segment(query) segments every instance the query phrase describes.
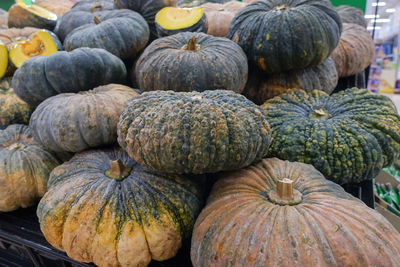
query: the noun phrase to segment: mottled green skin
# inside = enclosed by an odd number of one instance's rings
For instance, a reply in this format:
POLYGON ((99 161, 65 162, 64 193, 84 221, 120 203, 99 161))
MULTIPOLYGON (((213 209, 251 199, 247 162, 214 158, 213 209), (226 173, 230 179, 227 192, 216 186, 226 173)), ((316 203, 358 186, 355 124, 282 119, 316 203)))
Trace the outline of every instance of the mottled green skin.
POLYGON ((39 56, 28 59, 24 63, 15 73, 12 82, 12 86, 16 94, 23 100, 32 106, 36 106, 49 97, 62 93, 86 91, 101 85, 112 83, 125 83, 127 76, 127 71, 125 66, 121 59, 102 49, 79 48, 71 52, 60 51, 48 56, 39 56))
POLYGON ((243 49, 248 57, 248 59, 256 64, 267 73, 277 73, 294 69, 299 69, 318 65, 329 56, 331 52, 335 49, 339 41, 342 27, 340 18, 336 11, 328 0, 267 0, 263 1, 258 1, 248 5, 236 14, 231 23, 228 38, 238 43, 243 49), (281 5, 286 5, 289 9, 281 10, 277 10, 281 5))
POLYGON ((202 33, 183 32, 175 35, 162 38, 156 40, 150 44, 136 62, 135 70, 137 83, 142 91, 165 90, 169 90, 181 92, 200 91, 223 89, 241 93, 243 90, 247 80, 248 70, 247 59, 245 54, 239 46, 226 38, 216 37, 202 33), (192 37, 196 37, 196 43, 200 49, 194 51, 189 51, 184 48, 192 37))
POLYGON ((198 21, 194 24, 186 28, 183 28, 174 30, 170 30, 163 28, 162 24, 156 21, 156 23, 155 21, 157 31, 157 35, 159 38, 176 34, 182 32, 200 32, 207 33, 208 29, 208 23, 207 18, 205 12, 199 21, 198 21))
POLYGON ((168 173, 190 173, 199 174, 238 169, 247 166, 265 156, 271 141, 269 125, 260 108, 244 97, 231 91, 216 90, 203 92, 179 93, 168 91, 160 91, 148 92, 130 100, 120 119, 118 126, 118 142, 128 153, 135 160, 153 169, 168 173))
POLYGON ((29 124, 37 140, 49 150, 57 152, 78 152, 86 149, 115 143, 117 136, 117 125, 119 117, 125 106, 126 101, 134 96, 138 95, 132 88, 120 85, 110 84, 105 86, 101 86, 89 91, 81 92, 75 94, 71 93, 61 94, 50 98, 46 100, 38 106, 32 115, 29 124))
POLYGON ((330 96, 323 92, 316 90, 310 93, 299 90, 291 90, 281 96, 267 101, 262 107, 265 115, 271 126, 273 142, 269 151, 269 156, 287 160, 312 164, 329 179, 339 184, 356 183, 374 178, 382 168, 391 164, 398 158, 400 150, 400 119, 394 105, 388 97, 374 94, 364 89, 352 88, 330 96), (327 115, 319 118, 315 110, 323 110, 327 115))
POLYGON ((134 57, 144 49, 149 39, 149 28, 145 20, 140 14, 128 9, 124 9, 122 10, 118 10, 104 11, 97 15, 97 18, 101 21, 99 24, 89 23, 76 28, 65 37, 64 44, 65 50, 70 51, 81 47, 102 48, 117 56, 122 59, 128 59, 134 57))
POLYGON ((364 27, 365 28, 367 28, 369 22, 365 19, 363 11, 361 9, 346 5, 342 5, 335 8, 339 15, 342 21, 342 23, 352 23, 357 24, 364 27))

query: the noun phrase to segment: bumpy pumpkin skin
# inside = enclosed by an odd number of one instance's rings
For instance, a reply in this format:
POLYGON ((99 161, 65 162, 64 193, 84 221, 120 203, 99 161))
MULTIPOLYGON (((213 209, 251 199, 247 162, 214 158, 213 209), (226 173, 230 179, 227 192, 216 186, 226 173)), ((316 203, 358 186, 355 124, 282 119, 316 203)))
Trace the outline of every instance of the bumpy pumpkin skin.
POLYGON ((265 159, 258 164, 236 172, 225 173, 214 185, 205 207, 196 221, 192 238, 191 257, 194 267, 213 266, 217 267, 288 266, 352 266, 356 267, 371 266, 398 266, 400 259, 400 235, 388 221, 376 211, 367 207, 364 203, 348 194, 338 185, 326 180, 322 174, 315 170, 312 166, 300 163, 292 163, 275 159, 265 159), (269 197, 271 191, 275 190, 277 181, 285 178, 295 181, 294 189, 302 194, 301 202, 292 206, 275 204, 269 197))
POLYGON ((368 30, 359 25, 355 24, 351 24, 343 23, 343 30, 340 41, 336 49, 332 52, 331 57, 335 62, 339 77, 346 77, 354 75, 361 72, 367 68, 371 63, 374 57, 375 51, 375 45, 371 35, 368 30))
POLYGON ((101 86, 89 91, 80 92, 76 94, 70 93, 62 94, 49 98, 39 105, 33 113, 30 121, 30 125, 36 138, 43 146, 52 151, 59 152, 78 152, 86 149, 115 143, 117 138, 117 125, 119 117, 125 106, 126 101, 139 94, 130 87, 114 84, 110 84, 105 86, 101 86))
POLYGON ((247 166, 265 156, 271 141, 269 124, 262 114, 261 109, 243 96, 230 91, 217 90, 203 92, 179 93, 168 91, 161 91, 147 92, 130 100, 120 118, 118 126, 118 141, 120 145, 134 160, 151 168, 166 173, 192 173, 197 174, 212 173, 224 170, 232 170, 247 166))
POLYGON ((15 210, 19 208, 25 208, 31 206, 37 202, 40 197, 46 192, 48 179, 52 169, 59 165, 59 161, 49 152, 35 142, 32 134, 29 128, 24 125, 15 124, 9 126, 4 130, 0 130, 0 183, 1 187, 0 194, 0 212, 6 212, 15 210))
POLYGON ((367 20, 365 19, 363 11, 361 9, 346 5, 342 5, 335 8, 339 15, 342 21, 342 23, 350 23, 357 24, 365 28, 367 28, 368 24, 367 20))
POLYGON ((12 124, 28 124, 32 111, 28 104, 23 101, 15 94, 13 90, 10 86, 10 78, 7 78, 0 81, 0 129, 4 129, 8 126, 12 124))
POLYGON ((202 181, 204 177, 196 177, 196 179, 187 179, 192 177, 162 174, 152 171, 130 159, 126 153, 121 150, 111 149, 89 151, 78 154, 70 161, 61 165, 52 172, 49 182, 49 190, 40 202, 37 211, 41 229, 49 243, 55 247, 65 251, 71 258, 84 262, 93 262, 99 266, 147 266, 151 259, 161 261, 174 257, 181 245, 183 239, 190 237, 195 219, 201 208, 203 196, 202 181), (129 174, 124 180, 118 181, 110 178, 105 174, 110 167, 110 160, 121 159, 124 165, 131 167, 129 174))
POLYGON ((140 14, 130 10, 124 9, 126 10, 116 10, 99 12, 98 16, 95 16, 93 23, 83 25, 75 29, 67 35, 64 41, 64 46, 67 51, 82 47, 101 48, 106 50, 122 59, 128 59, 134 57, 144 49, 149 39, 149 28, 145 20, 140 14))
POLYGON ((171 90, 181 92, 199 91, 200 92, 207 90, 223 89, 241 93, 243 90, 247 80, 248 70, 247 60, 246 56, 240 47, 233 42, 225 38, 214 37, 203 33, 195 33, 185 32, 170 36, 161 38, 152 42, 145 50, 136 63, 136 78, 140 89, 144 91, 163 90, 171 90), (188 44, 191 38, 195 38, 196 50, 188 50, 188 44))
MULTIPOLYGON (((8 12, 9 13, 8 20, 8 28, 16 27, 14 28, 34 27, 42 29, 46 29, 51 31, 55 28, 57 21, 57 15, 51 12, 53 16, 48 18, 36 15, 22 7, 18 4, 13 4, 10 8, 8 12)), ((22 0, 19 2, 23 2, 22 0)))
POLYGON ((327 58, 336 47, 340 38, 341 28, 341 19, 328 0, 312 0, 308 1, 298 0, 266 0, 264 1, 258 1, 248 5, 236 14, 231 24, 228 37, 240 45, 243 49, 251 62, 257 65, 268 74, 282 72, 294 69, 300 69, 318 65, 327 58))
POLYGON ((302 162, 311 164, 329 179, 339 184, 354 183, 373 179, 383 167, 391 165, 399 156, 400 148, 400 118, 393 103, 388 97, 374 94, 364 89, 352 88, 330 96, 323 92, 317 90, 307 93, 302 90, 290 90, 278 97, 269 100, 261 106, 267 119, 271 126, 273 140, 269 152, 269 156, 297 162, 302 162))
POLYGON ((75 93, 88 90, 101 85, 112 83, 125 83, 127 76, 127 71, 125 66, 121 59, 102 49, 81 48, 70 52, 60 51, 48 56, 40 56, 28 59, 24 63, 15 73, 12 82, 12 86, 19 97, 32 106, 36 106, 46 99, 57 94, 70 92, 75 93))

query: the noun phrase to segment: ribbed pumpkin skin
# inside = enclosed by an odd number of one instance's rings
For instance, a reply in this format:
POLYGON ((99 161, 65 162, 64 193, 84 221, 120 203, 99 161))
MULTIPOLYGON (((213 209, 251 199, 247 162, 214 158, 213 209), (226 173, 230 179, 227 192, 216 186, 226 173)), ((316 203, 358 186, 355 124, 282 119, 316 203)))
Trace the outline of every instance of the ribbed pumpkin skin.
POLYGON ((237 169, 249 165, 253 162, 262 158, 266 155, 270 142, 270 129, 267 121, 264 117, 260 108, 242 96, 230 91, 218 90, 214 91, 183 93, 178 93, 170 91, 160 91, 148 92, 130 100, 120 118, 118 126, 118 141, 121 146, 134 160, 151 168, 166 173, 189 173, 200 174, 237 169))
POLYGON ((149 39, 149 28, 145 20, 140 14, 130 10, 124 9, 126 10, 116 10, 100 12, 97 17, 102 22, 99 24, 90 23, 76 28, 65 37, 64 44, 66 50, 69 51, 82 47, 101 48, 106 50, 122 59, 128 59, 135 56, 144 49, 149 39))
POLYGON ((24 124, 28 124, 32 111, 28 104, 23 101, 17 97, 13 90, 10 86, 10 78, 5 78, 0 83, 0 129, 4 129, 11 124, 15 124, 17 123, 24 124))
POLYGON ((372 266, 398 266, 400 259, 400 235, 388 221, 376 211, 369 208, 359 200, 344 192, 341 187, 327 180, 310 165, 289 162, 276 159, 265 159, 258 164, 236 172, 227 173, 215 183, 207 204, 196 221, 192 238, 191 257, 194 267, 213 266, 217 267, 288 266, 351 266, 355 267, 372 266), (281 206, 272 202, 267 195, 268 191, 275 190, 276 180, 286 178, 299 181, 293 187, 302 194, 301 204, 281 206))
POLYGON ((383 167, 390 165, 398 158, 400 150, 400 118, 393 103, 388 97, 374 94, 364 89, 352 88, 330 96, 323 92, 315 90, 308 94, 301 90, 291 90, 280 96, 267 101, 262 107, 265 115, 272 128, 272 136, 273 140, 269 152, 269 156, 297 162, 302 162, 311 164, 329 179, 339 184, 354 183, 373 179, 383 167))
POLYGON ((132 88, 122 85, 110 84, 105 86, 101 86, 89 91, 80 92, 76 94, 70 93, 62 94, 50 98, 46 100, 38 106, 32 115, 30 122, 30 126, 34 133, 35 137, 43 146, 52 151, 59 152, 78 152, 86 149, 115 143, 117 138, 117 125, 119 117, 125 106, 126 101, 130 98, 138 95, 132 88))
POLYGON ((0 130, 0 183, 1 187, 0 194, 0 212, 6 212, 15 210, 19 208, 25 208, 35 204, 38 200, 46 192, 48 179, 52 169, 59 165, 59 161, 36 142, 34 141, 33 136, 29 128, 24 125, 15 124, 10 126, 4 130, 0 130))
POLYGON ((335 62, 339 77, 346 77, 354 75, 366 69, 371 63, 374 57, 375 51, 375 45, 371 35, 368 30, 356 24, 351 24, 343 23, 343 30, 340 41, 336 49, 332 52, 331 57, 335 62))
POLYGON ((309 92, 315 89, 321 90, 331 95, 338 83, 338 76, 335 64, 331 57, 329 57, 323 62, 317 66, 299 70, 295 70, 278 74, 266 75, 263 71, 258 69, 255 67, 250 68, 249 73, 249 77, 245 88, 242 94, 255 103, 261 105, 267 100, 279 95, 285 92, 289 89, 302 89, 309 92))
POLYGON ((125 66, 121 59, 102 49, 79 48, 71 52, 60 51, 48 56, 40 56, 31 58, 25 61, 23 65, 15 72, 12 82, 12 86, 19 97, 32 106, 36 106, 46 99, 57 94, 70 92, 74 93, 88 90, 101 85, 112 83, 125 83, 127 76, 127 71, 125 66))
POLYGON ((267 73, 277 73, 295 69, 300 69, 317 65, 327 58, 336 47, 340 38, 341 26, 342 28, 340 17, 328 0, 311 0, 307 1, 301 0, 264 0, 250 4, 237 13, 231 23, 228 38, 233 40, 241 46, 251 62, 256 64, 267 73), (287 6, 288 10, 277 10, 283 6, 287 6))
POLYGON ((367 20, 365 19, 363 11, 361 9, 346 5, 342 5, 335 8, 339 15, 342 21, 342 23, 350 23, 357 24, 365 28, 367 28, 368 24, 367 20))
POLYGON ((190 236, 196 216, 200 211, 203 197, 202 192, 202 177, 190 180, 187 176, 167 175, 152 171, 130 159, 127 154, 118 149, 88 151, 78 154, 70 161, 61 165, 52 172, 49 182, 49 189, 40 202, 37 211, 41 229, 49 243, 55 247, 64 251, 73 259, 85 262, 93 262, 99 266, 147 266, 151 259, 158 260, 165 260, 173 257, 181 246, 182 240, 190 236), (128 177, 121 181, 108 178, 105 173, 110 167, 110 160, 121 159, 124 164, 133 168, 128 177))
POLYGON ((180 92, 199 91, 222 89, 231 90, 238 93, 242 92, 247 81, 248 69, 246 56, 240 47, 233 42, 225 38, 214 37, 203 33, 195 33, 186 32, 162 38, 152 42, 145 50, 137 61, 135 70, 137 82, 140 89, 144 91, 163 90, 171 90, 180 92), (196 37, 196 42, 201 48, 196 51, 189 51, 184 48, 192 37, 196 37))

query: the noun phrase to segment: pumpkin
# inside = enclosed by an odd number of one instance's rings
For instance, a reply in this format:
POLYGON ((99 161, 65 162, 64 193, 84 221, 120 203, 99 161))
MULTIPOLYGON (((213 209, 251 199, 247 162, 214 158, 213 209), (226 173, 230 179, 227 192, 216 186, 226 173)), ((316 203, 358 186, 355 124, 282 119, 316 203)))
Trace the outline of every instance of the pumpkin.
POLYGON ((364 89, 351 88, 330 96, 322 91, 315 90, 309 93, 302 90, 290 90, 286 93, 269 100, 261 106, 272 129, 272 143, 269 152, 269 156, 287 160, 311 164, 329 179, 339 184, 356 183, 373 179, 383 167, 391 165, 398 157, 400 152, 400 118, 393 103, 388 97, 381 95, 376 95, 364 89))
POLYGON ((298 163, 292 163, 274 158, 263 160, 257 164, 239 171, 226 173, 216 182, 208 199, 208 203, 197 219, 194 228, 191 249, 191 258, 194 267, 201 266, 325 266, 397 266, 400 259, 400 235, 390 223, 380 214, 346 192, 338 185, 325 179, 323 175, 309 165, 298 163))
POLYGON ((73 0, 36 0, 35 3, 36 4, 60 16, 69 11, 75 3, 75 1, 73 0))
POLYGON ((65 38, 72 30, 83 25, 90 24, 94 24, 94 16, 98 16, 99 12, 103 11, 112 10, 114 9, 114 4, 110 1, 95 1, 90 0, 86 1, 82 1, 78 2, 72 7, 70 11, 66 12, 62 17, 58 19, 57 24, 54 31, 63 42, 65 38))
POLYGON ((160 261, 174 257, 181 245, 183 240, 190 236, 195 219, 201 208, 203 196, 203 177, 191 177, 175 175, 168 175, 152 171, 129 158, 127 154, 120 149, 105 149, 89 151, 77 154, 68 162, 61 165, 52 172, 49 181, 49 189, 38 205, 37 213, 42 231, 48 242, 58 249, 65 251, 69 257, 82 262, 93 262, 99 266, 147 266, 152 259, 160 261))
POLYGON ((9 13, 8 20, 8 27, 22 28, 25 27, 34 27, 44 29, 53 30, 56 25, 57 21, 57 15, 54 13, 36 4, 28 5, 22 0, 14 0, 17 2, 11 6, 8 12, 9 13))
POLYGON ((122 9, 130 9, 137 12, 142 15, 147 22, 150 30, 150 40, 153 40, 157 38, 157 32, 155 24, 155 17, 158 11, 165 7, 170 6, 175 6, 177 0, 114 0, 116 7, 122 9))
POLYGON ((8 68, 8 52, 7 47, 4 43, 0 41, 0 79, 2 78, 6 75, 8 68))
POLYGON ((375 51, 375 45, 371 35, 368 30, 361 26, 356 24, 351 24, 343 23, 343 30, 340 41, 336 49, 332 53, 331 57, 335 62, 339 77, 347 77, 361 72, 367 68, 371 63, 374 57, 375 51))
POLYGON ((159 90, 188 91, 201 91, 219 89, 231 90, 239 93, 243 91, 245 85, 247 80, 248 68, 246 56, 238 45, 231 41, 225 38, 215 37, 201 33, 196 33, 184 32, 171 36, 161 38, 152 42, 145 50, 136 63, 136 78, 140 89, 144 91, 159 90))
POLYGON ((8 12, 2 9, 0 9, 0 29, 3 28, 8 28, 8 12))
POLYGON ((176 34, 180 32, 207 32, 208 27, 207 22, 206 16, 202 7, 187 8, 169 7, 165 7, 159 11, 156 15, 155 20, 157 32, 158 37, 162 37, 171 35, 176 34))
POLYGON ((25 208, 31 206, 37 202, 40 197, 46 192, 48 179, 51 171, 59 164, 58 160, 35 141, 28 126, 15 124, 9 126, 4 130, 0 130, 0 182, 1 186, 0 195, 0 212, 6 212, 15 210, 19 208, 25 208))
POLYGON ((242 2, 235 1, 231 1, 224 4, 212 3, 206 3, 202 5, 207 17, 208 27, 207 34, 220 37, 227 37, 229 29, 230 24, 232 20, 236 13, 246 6, 246 4, 242 2))
POLYGON ((149 39, 149 29, 147 24, 141 15, 133 11, 125 9, 126 10, 115 10, 103 12, 93 17, 93 23, 89 24, 83 25, 75 29, 67 35, 64 41, 65 50, 70 51, 77 48, 83 47, 102 48, 108 51, 122 59, 128 59, 137 55, 140 51, 144 49, 149 39))
POLYGON ((171 91, 159 91, 147 92, 130 100, 120 118, 118 126, 118 141, 120 145, 134 160, 151 168, 162 172, 179 174, 188 173, 201 174, 241 168, 249 165, 265 156, 271 141, 269 125, 260 108, 244 97, 231 91, 221 90, 214 91, 179 93, 171 91))
POLYGON ((350 23, 357 24, 365 28, 367 28, 368 24, 367 20, 365 19, 363 11, 361 9, 346 5, 342 5, 335 8, 339 15, 342 21, 342 23, 350 23))
POLYGON ((30 116, 32 111, 28 104, 23 101, 17 97, 13 90, 10 86, 11 78, 5 78, 0 81, 0 129, 4 129, 8 126, 12 124, 28 124, 30 116))
POLYGON ((139 94, 131 88, 126 86, 114 84, 110 84, 105 86, 101 86, 89 91, 80 92, 76 94, 72 93, 66 93, 51 97, 39 105, 34 112, 29 123, 37 140, 45 147, 51 151, 60 152, 78 152, 86 149, 115 143, 117 139, 117 126, 119 117, 124 109, 125 102, 130 98, 139 94))
POLYGON ((236 14, 231 23, 228 38, 233 40, 241 46, 251 62, 257 65, 268 74, 284 72, 294 69, 301 69, 318 65, 325 60, 336 47, 340 38, 341 28, 341 19, 328 0, 312 0, 308 1, 298 0, 266 0, 264 1, 258 1, 248 5, 236 14))
POLYGON ((48 56, 40 56, 28 59, 24 63, 15 73, 12 82, 12 86, 19 97, 32 106, 36 106, 46 99, 57 94, 70 92, 74 93, 91 89, 97 86, 112 83, 124 83, 126 79, 127 73, 124 63, 118 58, 105 50, 101 49, 80 48, 70 52, 60 51, 48 56))
POLYGON ((31 35, 39 31, 41 29, 30 27, 26 27, 24 28, 14 28, 0 29, 0 41, 1 41, 9 48, 19 41, 23 41, 28 40, 31 35))
POLYGON ((263 104, 265 101, 281 94, 292 88, 301 89, 309 92, 315 89, 319 89, 329 94, 333 92, 338 83, 338 76, 334 62, 329 56, 324 62, 317 66, 304 69, 297 70, 269 75, 267 75, 261 70, 255 67, 251 67, 249 73, 249 78, 245 88, 242 94, 255 103, 259 105, 263 104))

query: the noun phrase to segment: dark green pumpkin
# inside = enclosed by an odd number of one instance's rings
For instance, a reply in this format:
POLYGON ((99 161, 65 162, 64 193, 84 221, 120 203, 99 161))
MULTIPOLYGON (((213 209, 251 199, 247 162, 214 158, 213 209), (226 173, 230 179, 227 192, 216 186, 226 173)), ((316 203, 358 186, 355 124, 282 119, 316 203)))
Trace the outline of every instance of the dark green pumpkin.
POLYGON ((186 91, 200 91, 220 89, 231 90, 239 93, 243 91, 247 79, 248 71, 247 59, 241 48, 233 42, 225 38, 215 37, 202 33, 196 33, 184 32, 153 41, 145 50, 136 63, 136 79, 140 89, 144 91, 161 90, 186 91))
POLYGON ((329 57, 318 66, 297 70, 268 75, 263 71, 254 66, 249 69, 249 77, 245 88, 242 94, 255 103, 259 105, 263 104, 267 100, 279 95, 285 92, 289 89, 302 89, 309 92, 315 89, 321 90, 331 95, 338 83, 338 75, 334 61, 329 57))
POLYGON ((143 17, 139 14, 133 11, 126 9, 122 10, 115 10, 99 12, 99 14, 93 17, 93 22, 81 26, 76 28, 67 35, 64 41, 64 46, 67 51, 82 47, 102 48, 117 56, 122 59, 128 59, 134 57, 144 49, 149 39, 149 28, 143 17))
POLYGON ((175 256, 182 244, 183 240, 190 237, 195 220, 201 208, 203 200, 203 176, 191 176, 167 175, 153 171, 135 162, 124 152, 120 149, 106 149, 89 151, 77 154, 68 162, 61 165, 52 172, 49 181, 49 189, 38 205, 37 214, 42 232, 50 244, 59 249, 65 251, 69 257, 82 262, 93 262, 99 266, 147 266, 152 259, 159 261, 165 260, 175 256))
POLYGON ((81 48, 70 52, 61 51, 48 56, 40 56, 28 59, 24 63, 15 73, 12 82, 12 86, 18 96, 32 106, 36 106, 49 97, 62 93, 84 91, 92 89, 97 86, 112 83, 125 83, 127 75, 127 71, 123 62, 117 57, 102 49, 81 48))
POLYGON ((147 92, 130 100, 120 118, 118 126, 118 142, 134 160, 153 169, 167 173, 190 173, 201 174, 242 168, 264 157, 271 141, 269 125, 260 108, 244 97, 231 91, 221 90, 201 92, 179 93, 171 91, 161 91, 147 92))
POLYGON ((400 118, 393 103, 387 96, 377 95, 363 89, 352 88, 330 96, 323 92, 317 90, 307 93, 302 90, 291 90, 280 96, 267 101, 262 107, 263 111, 271 126, 273 139, 269 153, 269 157, 277 157, 286 160, 311 164, 329 179, 339 184, 354 183, 373 179, 383 167, 391 165, 398 158, 400 151, 400 118))
POLYGON ((32 115, 30 122, 30 126, 36 138, 43 146, 52 151, 59 152, 78 152, 86 149, 115 143, 117 138, 117 126, 119 117, 123 110, 128 99, 139 94, 131 88, 126 86, 114 84, 109 84, 105 86, 101 86, 89 91, 80 92, 76 94, 71 93, 61 94, 47 99, 38 106, 32 115))
POLYGON ((335 8, 339 15, 342 21, 342 23, 350 23, 357 24, 364 27, 365 28, 367 28, 368 24, 367 20, 365 19, 363 11, 361 9, 346 5, 342 5, 335 8))
POLYGON ((336 47, 340 38, 341 29, 342 27, 340 18, 336 11, 328 0, 266 0, 255 2, 247 6, 237 13, 232 20, 228 36, 242 47, 251 62, 257 65, 268 74, 282 72, 294 69, 300 69, 317 65, 324 61, 336 47))

